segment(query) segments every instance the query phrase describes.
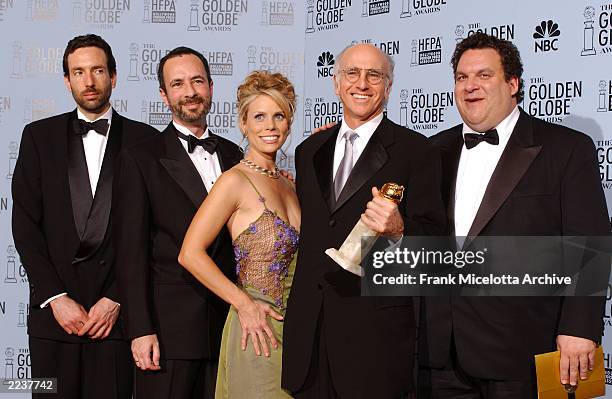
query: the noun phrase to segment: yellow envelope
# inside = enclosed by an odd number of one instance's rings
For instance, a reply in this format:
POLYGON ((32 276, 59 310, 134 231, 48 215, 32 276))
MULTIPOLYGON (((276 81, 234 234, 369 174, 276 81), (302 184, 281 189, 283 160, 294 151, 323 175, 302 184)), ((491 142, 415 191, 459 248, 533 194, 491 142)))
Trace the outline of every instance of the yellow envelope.
MULTIPOLYGON (((560 356, 560 352, 556 351, 542 354, 535 355, 538 395, 538 399, 566 399, 569 397, 564 385, 560 384, 560 374, 559 370, 560 356)), ((578 384, 573 397, 577 399, 586 399, 598 397, 605 395, 605 374, 603 358, 603 351, 600 345, 595 352, 595 361, 594 370, 588 372, 587 380, 579 380, 578 384)))

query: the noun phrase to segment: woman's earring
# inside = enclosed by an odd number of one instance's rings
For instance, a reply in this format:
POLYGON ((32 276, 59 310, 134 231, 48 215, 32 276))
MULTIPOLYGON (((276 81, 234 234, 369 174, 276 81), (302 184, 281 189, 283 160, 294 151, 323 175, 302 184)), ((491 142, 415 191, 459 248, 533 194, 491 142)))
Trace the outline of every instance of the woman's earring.
POLYGON ((247 136, 245 135, 243 135, 242 139, 239 144, 239 148, 242 153, 243 156, 243 158, 248 148, 248 143, 247 136), (244 148, 243 147, 243 143, 245 143, 244 148), (246 144, 245 142, 246 139, 246 144))
POLYGON ((280 153, 280 164, 284 164, 284 161, 286 161, 288 157, 284 150, 281 148, 279 149, 280 153))

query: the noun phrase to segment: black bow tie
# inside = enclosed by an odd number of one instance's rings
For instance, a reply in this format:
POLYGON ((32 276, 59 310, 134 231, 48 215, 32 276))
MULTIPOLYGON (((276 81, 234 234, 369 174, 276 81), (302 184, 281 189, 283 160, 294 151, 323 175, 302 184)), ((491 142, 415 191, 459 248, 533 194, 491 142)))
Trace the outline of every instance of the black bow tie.
POLYGON ((177 132, 178 136, 183 140, 187 141, 188 147, 188 152, 191 153, 194 151, 197 146, 200 146, 206 151, 210 154, 214 154, 218 145, 218 139, 215 137, 209 137, 202 139, 197 138, 193 135, 187 135, 177 132))
POLYGON ((77 129, 76 134, 86 135, 89 131, 93 130, 102 135, 106 137, 108 130, 108 119, 100 119, 94 122, 88 122, 84 120, 80 119, 78 121, 80 129, 77 129))
POLYGON ((475 133, 465 133, 464 136, 465 145, 468 150, 476 146, 480 143, 484 141, 492 145, 499 145, 499 137, 496 129, 493 129, 481 134, 475 133))

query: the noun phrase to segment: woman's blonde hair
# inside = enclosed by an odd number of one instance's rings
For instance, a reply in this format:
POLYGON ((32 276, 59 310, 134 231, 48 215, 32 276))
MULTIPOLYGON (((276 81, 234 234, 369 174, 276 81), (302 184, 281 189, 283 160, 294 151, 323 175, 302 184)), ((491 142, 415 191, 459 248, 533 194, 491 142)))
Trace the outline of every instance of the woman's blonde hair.
POLYGON ((238 116, 242 130, 242 124, 246 119, 249 105, 256 98, 261 95, 267 95, 276 103, 283 112, 288 121, 290 127, 292 122, 296 106, 296 97, 293 84, 283 75, 279 73, 271 73, 267 71, 254 71, 249 74, 238 88, 237 93, 238 116))

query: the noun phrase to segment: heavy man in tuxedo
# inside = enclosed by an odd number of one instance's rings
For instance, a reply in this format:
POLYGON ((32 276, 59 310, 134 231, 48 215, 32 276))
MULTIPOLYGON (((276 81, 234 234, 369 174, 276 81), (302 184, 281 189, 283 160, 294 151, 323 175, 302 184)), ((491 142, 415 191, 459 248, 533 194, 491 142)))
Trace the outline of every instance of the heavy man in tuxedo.
MULTIPOLYGON (((117 168, 120 150, 154 134, 156 130, 147 125, 124 118, 112 109, 109 100, 116 81, 116 63, 109 44, 97 35, 77 36, 69 41, 63 57, 64 82, 77 104, 77 110, 28 124, 23 131, 19 156, 12 181, 13 211, 12 223, 14 241, 28 275, 30 290, 30 311, 28 321, 29 344, 32 366, 32 377, 57 377, 59 398, 130 398, 132 383, 129 347, 122 337, 118 317, 120 305, 113 268, 114 257, 111 237, 110 218, 117 204, 112 200, 114 175, 117 168)), ((45 398, 53 395, 37 395, 45 398)))
MULTIPOLYGON (((606 236, 610 230, 605 200, 600 182, 594 144, 588 136, 568 128, 548 123, 530 116, 517 106, 523 97, 522 64, 518 50, 512 43, 478 32, 459 43, 451 59, 455 80, 455 98, 463 123, 431 138, 441 150, 443 166, 443 194, 448 207, 449 229, 456 237, 499 236, 606 236)), ((432 398, 535 398, 534 355, 559 349, 561 353, 561 382, 575 384, 592 366, 595 345, 601 339, 604 298, 590 297, 428 297, 423 301, 420 361, 430 370, 432 398)))
MULTIPOLYGON (((210 132, 206 120, 212 101, 213 85, 207 60, 198 51, 179 46, 162 58, 158 70, 160 95, 172 111, 173 120, 161 135, 128 150, 122 156, 122 169, 119 179, 119 198, 121 202, 118 214, 117 273, 126 322, 128 337, 131 341, 132 355, 137 366, 135 378, 135 398, 159 398, 170 399, 193 398, 213 398, 220 341, 227 310, 225 303, 209 291, 178 263, 178 256, 184 236, 198 208, 220 174, 235 165, 243 155, 235 144, 210 132)), ((232 277, 235 264, 228 230, 224 229, 209 250, 209 254, 223 271, 232 277)))
POLYGON ((327 248, 340 246, 360 217, 371 229, 391 237, 399 237, 403 234, 441 234, 445 225, 445 216, 440 193, 440 157, 422 135, 391 122, 383 113, 393 82, 393 60, 374 46, 361 44, 350 47, 339 54, 333 79, 336 93, 342 101, 344 113, 341 124, 312 136, 299 145, 296 151, 297 192, 302 210, 302 221, 299 254, 285 321, 282 384, 298 398, 397 398, 411 391, 415 338, 413 297, 389 297, 371 298, 359 296, 360 279, 339 266, 324 253, 327 248), (398 206, 379 197, 377 189, 387 182, 393 182, 406 186, 404 198, 398 206))

